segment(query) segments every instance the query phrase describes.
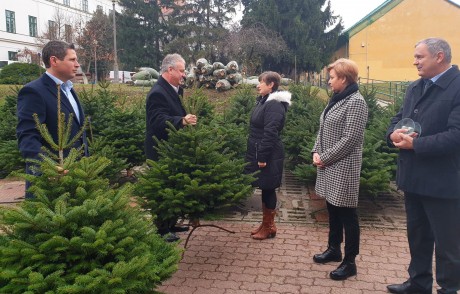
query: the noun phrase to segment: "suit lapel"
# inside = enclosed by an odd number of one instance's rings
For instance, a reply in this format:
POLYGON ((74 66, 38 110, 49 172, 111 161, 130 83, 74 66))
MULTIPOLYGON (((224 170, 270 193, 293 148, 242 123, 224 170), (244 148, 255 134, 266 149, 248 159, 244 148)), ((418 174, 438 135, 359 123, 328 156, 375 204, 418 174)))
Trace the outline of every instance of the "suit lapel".
POLYGON ((428 91, 426 91, 423 95, 423 91, 424 85, 423 79, 420 79, 416 85, 412 88, 413 93, 413 97, 416 97, 414 104, 414 109, 416 105, 427 96, 428 91))
MULTIPOLYGON (((75 116, 75 112, 69 100, 62 89, 60 90, 61 100, 61 107, 62 107, 61 111, 67 110, 64 112, 70 113, 74 113, 74 120, 77 125, 81 125, 77 118, 75 116)), ((45 84, 47 88, 54 97, 56 100, 56 104, 58 95, 57 90, 57 84, 45 73, 43 76, 45 83, 45 84)), ((82 117, 83 113, 80 105, 78 99, 76 99, 80 112, 80 121, 83 122, 82 117)), ((71 90, 73 96, 77 98, 75 91, 71 90)))
POLYGON ((180 105, 185 114, 185 109, 184 109, 181 101, 179 95, 182 95, 183 91, 180 87, 179 90, 179 94, 174 90, 172 86, 162 77, 160 76, 159 80, 158 81, 160 86, 162 86, 165 91, 167 91, 170 97, 175 97, 172 99, 175 99, 178 105, 180 105))
MULTIPOLYGON (((339 101, 334 105, 333 105, 327 113, 326 115, 333 115, 332 113, 336 111, 338 107, 339 108, 352 96, 350 95, 345 98, 339 101)), ((324 111, 323 113, 323 120, 324 118, 324 111)))
POLYGON ((172 87, 168 82, 161 77, 162 81, 161 86, 167 91, 170 96, 176 98, 174 99, 179 99, 179 95, 178 94, 172 87))
MULTIPOLYGON (((83 109, 79 101, 78 96, 74 90, 72 87, 71 92, 77 104, 79 112, 79 121, 76 121, 80 124, 78 125, 82 125, 84 122, 85 117, 83 109)), ((68 102, 68 99, 67 100, 68 102)), ((70 105, 70 102, 69 103, 70 105)))

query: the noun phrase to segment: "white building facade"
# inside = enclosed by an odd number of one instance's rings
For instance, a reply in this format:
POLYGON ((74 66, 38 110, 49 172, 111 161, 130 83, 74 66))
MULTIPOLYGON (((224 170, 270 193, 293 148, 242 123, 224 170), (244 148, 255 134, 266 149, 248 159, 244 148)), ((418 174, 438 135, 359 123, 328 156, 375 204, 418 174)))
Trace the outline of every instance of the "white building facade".
MULTIPOLYGON (((17 54, 26 48, 34 52, 39 53, 41 44, 40 38, 46 37, 55 34, 59 34, 64 37, 67 42, 74 42, 75 31, 84 27, 86 22, 91 19, 93 14, 98 8, 102 9, 104 13, 110 14, 113 7, 113 0, 108 0, 0 0, 0 66, 16 61, 25 61, 17 54)), ((118 5, 115 10, 120 11, 118 5)))

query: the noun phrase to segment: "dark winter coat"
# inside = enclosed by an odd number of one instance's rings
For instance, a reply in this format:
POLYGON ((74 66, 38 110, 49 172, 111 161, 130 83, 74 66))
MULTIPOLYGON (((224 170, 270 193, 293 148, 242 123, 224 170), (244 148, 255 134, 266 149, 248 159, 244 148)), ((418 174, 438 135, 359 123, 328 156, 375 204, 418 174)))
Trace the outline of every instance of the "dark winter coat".
POLYGON ((146 128, 145 149, 146 159, 158 160, 157 150, 155 149, 156 143, 153 138, 153 136, 160 140, 167 140, 168 136, 167 129, 168 127, 166 123, 168 120, 176 129, 183 128, 182 119, 187 114, 181 103, 180 97, 184 93, 181 87, 178 94, 175 90, 161 75, 157 82, 153 86, 147 96, 146 105, 146 128))
POLYGON ((252 185, 261 189, 274 189, 281 186, 284 158, 284 148, 281 140, 280 135, 285 123, 285 115, 288 107, 291 103, 291 93, 286 91, 278 91, 270 94, 264 97, 259 97, 257 104, 251 113, 250 124, 250 130, 247 144, 246 161, 248 164, 245 169, 245 173, 252 173, 260 170, 256 177, 258 178, 252 185), (265 168, 259 168, 258 162, 266 162, 265 168))
MULTIPOLYGON (((23 157, 27 159, 39 159, 38 155, 42 152, 41 148, 44 146, 52 150, 48 143, 43 139, 38 130, 32 114, 36 113, 41 123, 46 125, 54 141, 58 142, 58 127, 57 104, 58 92, 56 82, 45 73, 41 77, 25 85, 18 93, 17 108, 18 123, 16 131, 19 149, 23 157)), ((69 100, 63 90, 60 90, 61 106, 61 113, 64 113, 66 123, 70 114, 73 114, 72 126, 70 136, 72 138, 80 131, 85 119, 84 113, 76 93, 72 88, 71 92, 77 104, 80 116, 77 120, 75 112, 69 100)), ((83 132, 82 137, 75 142, 74 147, 78 148, 83 145, 84 154, 88 155, 86 132, 83 132)))
POLYGON ((393 146, 389 137, 397 123, 403 118, 410 118, 421 125, 421 136, 413 141, 414 150, 400 150, 398 159, 397 182, 398 187, 405 192, 441 198, 460 199, 460 71, 455 65, 446 72, 422 95, 423 80, 419 79, 411 84, 407 89, 403 105, 400 111, 391 121, 387 134, 388 145, 393 146))

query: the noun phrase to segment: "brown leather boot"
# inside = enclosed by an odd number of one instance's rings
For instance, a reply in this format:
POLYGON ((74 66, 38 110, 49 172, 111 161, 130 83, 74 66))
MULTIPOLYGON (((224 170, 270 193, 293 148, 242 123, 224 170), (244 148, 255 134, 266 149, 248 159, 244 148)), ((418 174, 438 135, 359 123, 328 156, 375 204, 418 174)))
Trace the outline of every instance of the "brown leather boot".
POLYGON ((274 238, 276 235, 276 227, 274 221, 275 216, 277 212, 273 209, 268 209, 267 207, 266 212, 267 216, 262 224, 262 227, 260 231, 256 234, 251 237, 254 239, 259 240, 263 240, 269 238, 274 238))
POLYGON ((266 221, 267 216, 265 203, 262 203, 262 209, 263 215, 262 222, 259 226, 259 227, 251 231, 251 236, 256 234, 261 230, 263 226, 263 222, 266 221))

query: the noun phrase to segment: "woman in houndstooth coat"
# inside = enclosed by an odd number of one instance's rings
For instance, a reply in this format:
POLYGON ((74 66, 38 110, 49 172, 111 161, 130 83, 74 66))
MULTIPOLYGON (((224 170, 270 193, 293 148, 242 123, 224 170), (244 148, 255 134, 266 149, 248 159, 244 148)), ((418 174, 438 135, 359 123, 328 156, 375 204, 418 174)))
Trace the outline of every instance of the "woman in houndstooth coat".
POLYGON ((321 254, 316 254, 313 258, 316 263, 326 263, 332 261, 342 261, 341 244, 343 240, 343 231, 345 231, 345 257, 339 267, 330 273, 330 277, 335 280, 343 280, 356 274, 355 258, 359 252, 359 245, 360 233, 357 212, 364 132, 368 116, 368 109, 365 101, 359 91, 357 83, 358 73, 357 65, 353 61, 346 59, 339 59, 327 67, 330 76, 329 84, 334 93, 327 106, 320 117, 320 126, 315 144, 312 151, 313 157, 313 164, 317 166, 316 194, 326 199, 329 216, 329 237, 327 250, 321 254))

